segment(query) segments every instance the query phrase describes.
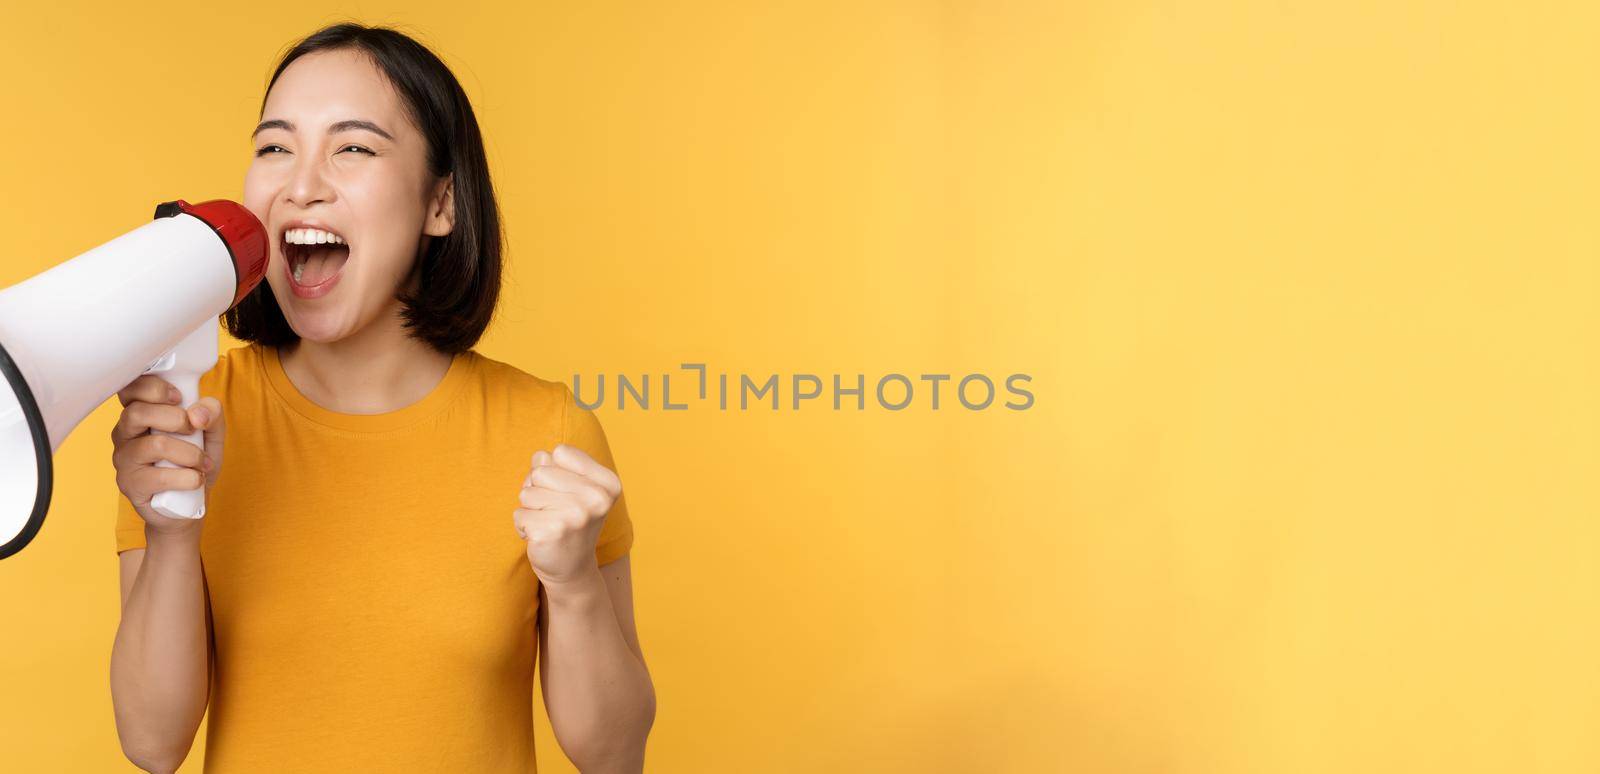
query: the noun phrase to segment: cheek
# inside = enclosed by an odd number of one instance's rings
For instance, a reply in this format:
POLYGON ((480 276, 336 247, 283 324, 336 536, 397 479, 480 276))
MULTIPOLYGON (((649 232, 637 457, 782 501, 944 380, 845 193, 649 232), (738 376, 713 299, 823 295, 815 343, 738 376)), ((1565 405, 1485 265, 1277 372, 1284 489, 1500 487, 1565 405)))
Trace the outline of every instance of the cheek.
POLYGON ((358 246, 360 260, 365 266, 360 270, 384 281, 398 279, 408 273, 417 254, 419 236, 422 228, 422 214, 414 192, 389 180, 375 178, 348 182, 341 190, 350 213, 361 226, 362 240, 358 246))
POLYGON ((258 165, 253 164, 246 173, 242 193, 243 199, 241 203, 265 225, 269 222, 270 207, 275 186, 271 180, 271 176, 258 165))
POLYGON ((409 272, 416 257, 416 244, 404 238, 398 224, 391 219, 378 221, 378 230, 369 233, 367 240, 362 244, 356 270, 362 277, 361 282, 381 289, 384 295, 409 272))
POLYGON ((340 183, 339 189, 341 197, 351 213, 366 223, 399 225, 409 219, 412 211, 418 209, 415 194, 406 186, 400 185, 389 176, 372 175, 368 176, 353 175, 340 183))

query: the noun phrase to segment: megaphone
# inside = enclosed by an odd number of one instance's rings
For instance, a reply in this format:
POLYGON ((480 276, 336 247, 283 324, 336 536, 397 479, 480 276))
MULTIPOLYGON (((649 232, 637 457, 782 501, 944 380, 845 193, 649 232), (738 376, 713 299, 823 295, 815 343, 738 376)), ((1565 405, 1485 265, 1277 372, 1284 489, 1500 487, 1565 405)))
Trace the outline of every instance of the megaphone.
MULTIPOLYGON (((247 208, 228 200, 212 200, 193 205, 179 200, 158 204, 153 221, 0 292, 0 486, 0 560, 21 551, 41 529, 52 494, 52 455, 65 438, 90 412, 142 373, 157 373, 180 390, 185 408, 198 400, 198 379, 218 361, 216 319, 244 297, 262 280, 270 253, 265 228, 247 208)), ((152 509, 172 518, 198 518, 204 515, 204 489, 159 492, 152 501, 152 509)), ((170 433, 202 446, 202 432, 170 433)))

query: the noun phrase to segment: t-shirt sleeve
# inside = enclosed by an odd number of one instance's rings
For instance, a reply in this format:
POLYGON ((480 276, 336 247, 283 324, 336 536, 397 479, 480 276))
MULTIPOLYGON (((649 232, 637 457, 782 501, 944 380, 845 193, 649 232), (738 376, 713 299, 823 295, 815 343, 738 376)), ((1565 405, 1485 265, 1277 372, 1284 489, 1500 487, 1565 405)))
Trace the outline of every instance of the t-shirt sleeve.
POLYGON ((115 526, 115 534, 116 550, 119 554, 127 550, 147 547, 144 529, 145 522, 138 514, 127 496, 118 491, 116 495, 117 503, 115 526))
MULTIPOLYGON (((578 405, 570 387, 563 383, 565 404, 563 415, 563 442, 582 450, 599 463, 615 472, 622 478, 624 474, 616 465, 598 417, 590 410, 578 405)), ((626 479, 624 478, 624 492, 614 502, 604 521, 596 546, 597 564, 602 566, 627 554, 633 542, 633 529, 626 501, 626 479)))

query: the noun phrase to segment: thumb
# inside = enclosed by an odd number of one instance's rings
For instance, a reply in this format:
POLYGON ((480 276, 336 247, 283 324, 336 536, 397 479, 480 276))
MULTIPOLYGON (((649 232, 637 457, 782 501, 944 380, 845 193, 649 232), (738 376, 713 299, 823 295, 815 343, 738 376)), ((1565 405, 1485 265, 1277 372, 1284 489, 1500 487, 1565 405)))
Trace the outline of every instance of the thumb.
MULTIPOLYGON (((532 455, 531 462, 532 467, 552 464, 553 458, 550 452, 543 450, 538 450, 532 455)), ((532 468, 522 484, 524 488, 532 485, 532 468)))
POLYGON ((194 427, 203 430, 205 452, 215 466, 220 466, 225 429, 225 415, 219 400, 213 397, 207 396, 201 398, 188 409, 189 418, 194 427))

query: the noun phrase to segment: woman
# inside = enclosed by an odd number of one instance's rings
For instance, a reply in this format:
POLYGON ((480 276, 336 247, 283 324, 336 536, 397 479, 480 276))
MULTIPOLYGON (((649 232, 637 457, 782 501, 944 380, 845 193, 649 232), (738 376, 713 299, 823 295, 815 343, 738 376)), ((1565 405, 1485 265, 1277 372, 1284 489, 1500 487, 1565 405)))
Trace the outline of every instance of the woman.
POLYGON ((231 334, 250 344, 228 351, 201 383, 202 399, 185 411, 167 383, 146 375, 123 388, 113 459, 122 493, 117 531, 124 602, 110 667, 115 719, 125 755, 147 771, 172 771, 184 760, 209 703, 206 772, 533 772, 532 667, 538 660, 547 713, 562 750, 583 771, 639 771, 654 712, 654 693, 635 633, 628 557, 633 531, 603 430, 565 385, 532 376, 472 351, 492 315, 500 282, 500 231, 481 138, 468 98, 447 68, 423 46, 393 30, 342 23, 315 33, 285 55, 267 88, 243 196, 275 241, 266 280, 224 320, 231 334), (202 520, 167 519, 148 508, 154 492, 203 487, 209 504, 202 520), (151 430, 187 432, 203 428, 205 449, 151 430))

